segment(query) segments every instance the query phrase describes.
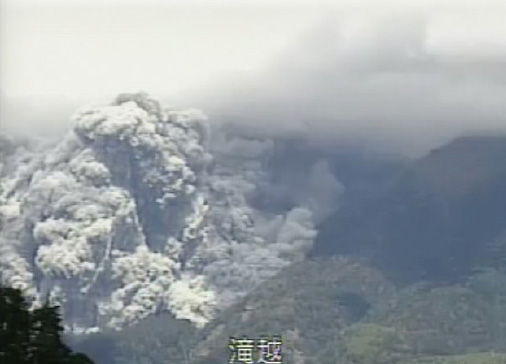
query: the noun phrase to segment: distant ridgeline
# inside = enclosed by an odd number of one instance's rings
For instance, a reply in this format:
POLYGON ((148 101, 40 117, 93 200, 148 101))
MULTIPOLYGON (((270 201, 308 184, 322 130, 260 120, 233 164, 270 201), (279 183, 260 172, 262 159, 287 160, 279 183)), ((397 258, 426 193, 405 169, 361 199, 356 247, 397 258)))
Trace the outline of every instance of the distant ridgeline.
POLYGON ((481 266, 506 267, 506 137, 464 137, 431 152, 426 156, 397 171, 388 185, 367 202, 359 201, 360 207, 343 205, 336 213, 322 224, 312 255, 345 254, 368 255, 381 268, 390 273, 395 280, 411 282, 418 280, 454 281, 462 279, 474 269, 481 266))

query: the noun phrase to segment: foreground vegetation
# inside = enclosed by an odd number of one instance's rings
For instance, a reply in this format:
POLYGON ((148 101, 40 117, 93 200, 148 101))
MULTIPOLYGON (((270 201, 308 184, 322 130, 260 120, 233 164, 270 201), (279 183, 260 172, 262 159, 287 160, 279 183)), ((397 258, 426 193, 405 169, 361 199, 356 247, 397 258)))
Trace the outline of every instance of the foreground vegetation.
POLYGON ((57 308, 47 304, 42 307, 30 311, 27 303, 19 290, 0 286, 0 364, 94 364, 87 356, 81 353, 74 353, 62 340, 61 336, 63 329, 60 324, 61 320, 57 308))

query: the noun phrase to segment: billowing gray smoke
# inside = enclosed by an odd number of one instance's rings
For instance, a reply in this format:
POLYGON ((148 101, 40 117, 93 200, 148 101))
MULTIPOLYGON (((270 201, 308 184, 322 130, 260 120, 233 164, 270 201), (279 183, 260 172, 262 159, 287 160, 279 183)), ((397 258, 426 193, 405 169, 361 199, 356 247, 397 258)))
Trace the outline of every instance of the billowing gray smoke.
POLYGON ((291 263, 302 259, 311 246, 316 235, 315 225, 335 209, 342 188, 324 159, 299 167, 286 182, 271 183, 274 174, 269 165, 275 145, 274 140, 249 138, 231 134, 221 129, 211 131, 204 115, 197 111, 164 108, 144 93, 120 95, 110 106, 84 108, 75 114, 74 128, 56 145, 21 143, 2 138, 0 174, 0 267, 4 283, 23 289, 36 305, 48 298, 62 307, 66 324, 74 332, 90 331, 107 327, 118 328, 131 324, 153 313, 165 310, 200 327, 221 309, 291 263), (279 193, 285 195, 288 202, 280 210, 277 200, 269 198, 279 193))
MULTIPOLYGON (((402 10, 402 1, 384 6, 385 12, 368 12, 365 8, 373 7, 373 2, 368 2, 360 11, 348 13, 342 11, 317 25, 270 67, 250 78, 204 91, 199 102, 213 118, 250 128, 260 135, 295 135, 316 143, 341 144, 345 141, 369 146, 376 150, 420 156, 432 149, 456 137, 473 133, 493 133, 505 131, 506 99, 506 41, 504 1, 497 11, 484 5, 474 15, 471 9, 445 11, 429 10, 414 12, 402 10)), ((190 95, 193 103, 197 96, 190 95)))

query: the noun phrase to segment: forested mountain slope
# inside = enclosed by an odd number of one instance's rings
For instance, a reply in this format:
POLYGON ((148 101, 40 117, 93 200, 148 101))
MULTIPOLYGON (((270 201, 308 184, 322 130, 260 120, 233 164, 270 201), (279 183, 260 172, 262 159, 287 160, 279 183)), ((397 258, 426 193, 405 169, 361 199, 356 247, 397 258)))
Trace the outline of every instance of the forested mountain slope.
POLYGON ((396 276, 412 281, 420 279, 457 280, 477 265, 486 264, 504 245, 504 236, 506 229, 506 137, 478 136, 458 139, 433 151, 406 167, 376 199, 357 211, 342 209, 322 224, 313 253, 317 255, 332 253, 344 253, 367 254, 380 266, 389 270, 396 276))
POLYGON ((422 283, 401 287, 392 284, 379 271, 368 266, 367 262, 341 257, 331 259, 309 260, 292 265, 226 310, 201 330, 191 331, 188 323, 163 316, 147 321, 123 331, 93 335, 77 344, 76 349, 87 352, 99 363, 138 364, 142 363, 177 362, 201 364, 215 364, 227 362, 230 356, 229 337, 257 338, 264 336, 280 335, 283 341, 283 359, 285 363, 378 364, 439 363, 506 364, 506 274, 493 269, 478 271, 461 284, 437 285, 422 283))

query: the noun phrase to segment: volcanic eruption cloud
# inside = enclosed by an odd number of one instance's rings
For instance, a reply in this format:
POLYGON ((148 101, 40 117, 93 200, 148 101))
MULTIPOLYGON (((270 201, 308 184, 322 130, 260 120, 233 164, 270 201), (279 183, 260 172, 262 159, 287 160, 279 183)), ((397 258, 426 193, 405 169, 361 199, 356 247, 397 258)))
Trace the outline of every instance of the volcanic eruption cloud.
POLYGON ((502 0, 465 1, 454 2, 426 0, 412 9, 400 9, 400 1, 383 1, 378 5, 328 7, 328 16, 298 29, 298 19, 305 19, 305 7, 288 23, 285 8, 204 8, 165 8, 161 5, 118 8, 114 6, 90 8, 39 7, 30 18, 28 8, 4 7, 0 22, 19 32, 0 32, 2 90, 0 150, 0 270, 3 283, 22 289, 36 306, 47 299, 61 306, 67 329, 77 333, 129 326, 157 312, 169 312, 200 327, 281 269, 305 258, 315 239, 318 225, 340 206, 345 189, 325 148, 356 146, 418 156, 456 136, 470 132, 504 132, 506 109, 506 9, 502 0), (100 100, 116 93, 143 89, 159 96, 156 100, 145 92, 124 94, 78 110, 70 120, 59 117, 67 97, 82 100, 91 95, 100 100), (3 130, 51 131, 58 122, 65 135, 56 141, 6 137, 3 130), (284 28, 296 27, 301 37, 287 46, 282 46, 284 28), (204 111, 165 106, 165 100, 178 105, 195 105, 204 111), (12 103, 16 95, 31 96, 33 103, 12 103), (319 149, 309 157, 299 158, 305 147, 319 149), (264 43, 277 52, 268 63, 264 43), (298 143, 295 157, 285 145, 298 143), (226 73, 226 61, 239 67, 226 73), (206 78, 201 87, 195 86, 199 77, 206 78), (263 21, 275 28, 271 33, 263 21))
POLYGON ((218 130, 211 140, 211 131, 204 115, 200 111, 165 108, 144 93, 119 95, 111 105, 80 109, 73 118, 74 128, 56 144, 23 144, 4 138, 2 142, 0 213, 2 226, 0 238, 2 280, 7 284, 20 288, 37 303, 47 298, 61 306, 67 327, 75 332, 124 327, 156 312, 171 311, 176 318, 187 319, 201 327, 219 311, 289 264, 303 259, 316 235, 315 225, 333 211, 343 188, 331 172, 325 159, 302 166, 296 181, 298 188, 286 188, 289 208, 282 212, 267 203, 258 209, 251 202, 269 194, 270 169, 265 166, 273 152, 274 140, 239 137, 218 130))

